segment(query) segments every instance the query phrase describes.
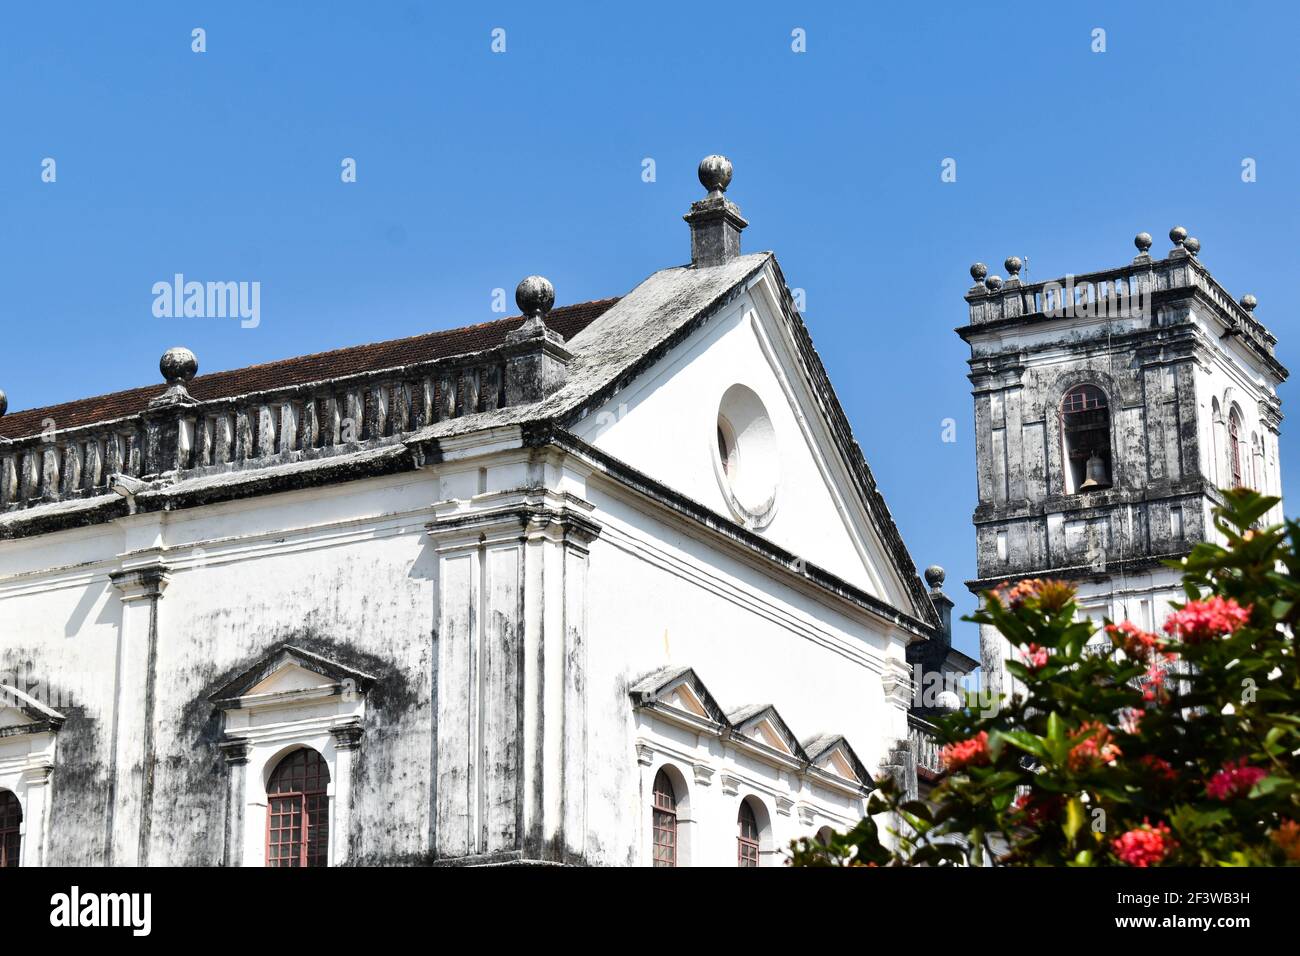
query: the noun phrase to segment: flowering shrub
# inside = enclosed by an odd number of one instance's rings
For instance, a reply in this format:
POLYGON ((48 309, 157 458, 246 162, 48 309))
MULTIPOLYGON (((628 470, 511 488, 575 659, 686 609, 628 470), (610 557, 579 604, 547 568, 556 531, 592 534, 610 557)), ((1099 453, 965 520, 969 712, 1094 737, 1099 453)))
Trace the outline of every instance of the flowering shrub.
POLYGON ((1016 649, 1005 665, 1018 687, 993 715, 975 703, 937 721, 944 773, 927 802, 905 799, 886 778, 870 798, 867 817, 850 832, 833 836, 827 845, 803 839, 791 846, 794 865, 1052 865, 1163 866, 1300 864, 1300 791, 1296 775, 1300 740, 1300 676, 1292 634, 1300 620, 1300 521, 1262 529, 1253 526, 1278 500, 1235 489, 1215 517, 1225 545, 1199 543, 1181 567, 1187 601, 1177 606, 1156 634, 1127 621, 1105 623, 1110 653, 1096 653, 1095 625, 1078 617, 1072 586, 1061 581, 1027 580, 986 593, 983 609, 968 619, 996 627, 1016 649))

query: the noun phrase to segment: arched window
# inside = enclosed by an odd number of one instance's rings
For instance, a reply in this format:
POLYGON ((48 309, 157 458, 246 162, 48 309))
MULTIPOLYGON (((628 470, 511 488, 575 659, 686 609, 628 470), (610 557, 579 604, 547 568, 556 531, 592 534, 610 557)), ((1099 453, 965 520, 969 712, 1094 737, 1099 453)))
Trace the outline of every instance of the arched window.
POLYGON ((678 858, 678 832, 677 799, 675 789, 668 774, 664 769, 660 769, 655 778, 653 788, 653 863, 654 867, 676 867, 678 858))
POLYGON ((1232 481, 1232 488, 1241 487, 1243 483, 1242 479, 1243 469, 1242 460, 1243 456, 1240 437, 1241 427, 1240 415, 1235 407, 1230 410, 1228 426, 1229 432, 1229 463, 1232 481))
POLYGON ((284 756, 271 774, 267 784, 268 806, 267 865, 271 867, 325 867, 328 860, 329 811, 327 793, 330 777, 327 764, 319 753, 309 748, 302 748, 284 756))
POLYGON ((1074 387, 1066 393, 1062 401, 1061 412, 1066 493, 1071 494, 1109 487, 1112 483, 1110 416, 1106 395, 1097 386, 1085 384, 1074 387))
POLYGON ((741 803, 738 816, 737 855, 737 867, 759 867, 760 831, 754 811, 748 800, 741 803))
POLYGON ((0 868, 11 867, 18 867, 20 858, 21 840, 20 830, 23 817, 21 806, 16 796, 10 791, 0 789, 0 868))

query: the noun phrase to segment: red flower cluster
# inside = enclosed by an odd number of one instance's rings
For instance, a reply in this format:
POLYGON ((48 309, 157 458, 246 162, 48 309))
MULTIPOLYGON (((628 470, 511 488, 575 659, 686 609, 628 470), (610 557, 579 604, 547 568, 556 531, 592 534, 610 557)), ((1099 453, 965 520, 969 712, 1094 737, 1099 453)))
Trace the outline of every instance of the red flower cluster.
MULTIPOLYGON (((1168 701, 1170 693, 1165 683, 1169 671, 1163 664, 1156 662, 1149 666, 1143 681, 1143 699, 1150 703, 1164 703, 1168 701)), ((1171 654, 1168 659, 1173 659, 1171 654)))
POLYGON ((1284 819, 1275 830, 1270 833, 1270 838, 1283 852, 1286 858, 1291 861, 1300 862, 1300 824, 1292 820, 1284 819))
POLYGON ((1110 729, 1097 722, 1086 722, 1069 735, 1070 741, 1078 741, 1069 751, 1067 762, 1071 770, 1078 771, 1090 768, 1100 763, 1110 763, 1122 755, 1120 748, 1112 741, 1110 729))
POLYGON ((1216 595, 1205 600, 1190 601, 1180 610, 1173 612, 1166 621, 1163 630, 1189 644, 1203 643, 1231 633, 1248 621, 1253 606, 1242 607, 1232 598, 1225 599, 1216 595))
POLYGON ((954 770, 969 766, 980 766, 989 764, 988 737, 987 731, 982 731, 973 738, 944 746, 939 755, 946 770, 954 770))
POLYGON ((1268 774, 1264 769, 1247 765, 1246 759, 1242 758, 1237 764, 1225 763, 1223 768, 1210 779, 1206 786, 1207 796, 1223 801, 1247 795, 1254 786, 1268 774))
POLYGON ((1026 652, 1022 652, 1022 656, 1027 667, 1031 670, 1037 670, 1043 668, 1048 663, 1049 655, 1047 648, 1042 647, 1034 643, 1030 643, 1026 652))
POLYGON ((1152 827, 1147 819, 1141 827, 1128 831, 1117 838, 1111 841, 1113 852, 1125 864, 1136 867, 1147 867, 1161 863, 1178 845, 1171 837, 1171 832, 1168 826, 1163 822, 1152 827))
POLYGON ((1106 626, 1106 630, 1114 645, 1121 648, 1130 659, 1150 664, 1161 655, 1172 657, 1164 648, 1164 642, 1156 635, 1142 630, 1128 620, 1117 625, 1111 624, 1106 626))
POLYGON ((1176 773, 1172 766, 1164 759, 1154 755, 1149 754, 1143 756, 1139 762, 1149 773, 1152 778, 1164 782, 1173 782, 1176 778, 1176 773))
POLYGON ((1035 796, 1029 793, 1025 793, 1016 798, 1013 804, 1013 809, 1023 815, 1024 823, 1031 826, 1037 826, 1057 818, 1065 804, 1065 797, 1061 795, 1045 795, 1035 796))

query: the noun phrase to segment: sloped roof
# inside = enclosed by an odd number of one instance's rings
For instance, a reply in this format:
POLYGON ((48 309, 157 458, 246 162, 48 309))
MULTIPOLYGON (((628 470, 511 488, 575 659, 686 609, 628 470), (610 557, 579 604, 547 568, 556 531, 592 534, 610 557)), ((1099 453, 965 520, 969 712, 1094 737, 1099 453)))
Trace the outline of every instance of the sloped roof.
MULTIPOLYGON (((552 310, 546 322, 566 337, 565 347, 573 354, 563 386, 542 401, 447 418, 401 436, 406 445, 439 440, 497 426, 547 422, 565 429, 663 356, 747 289, 751 280, 769 267, 784 295, 782 313, 790 326, 816 393, 823 398, 836 447, 847 464, 866 511, 913 606, 898 609, 932 630, 938 626, 937 615, 848 423, 772 253, 740 255, 720 265, 703 268, 679 266, 656 271, 623 297, 603 299, 552 310)), ((201 401, 230 397, 478 351, 503 343, 507 332, 521 324, 522 316, 484 324, 313 355, 197 377, 187 386, 191 396, 201 401)), ((0 437, 17 438, 39 433, 42 419, 53 418, 61 430, 139 413, 167 386, 161 384, 14 414, 0 419, 0 437)), ((112 516, 113 496, 101 495, 74 515, 55 513, 62 503, 43 504, 0 519, 0 538, 112 516)))
MULTIPOLYGON (((483 323, 371 344, 360 345, 197 376, 186 386, 191 396, 200 401, 234 397, 271 389, 323 381, 344 376, 402 366, 484 350, 503 344, 506 334, 521 325, 522 315, 483 323)), ((16 439, 41 433, 43 420, 53 419, 61 430, 130 416, 146 410, 148 403, 166 390, 166 383, 161 383, 9 414, 0 419, 0 437, 16 439)), ((547 317, 547 324, 568 339, 578 334, 619 300, 615 297, 555 308, 547 317)))

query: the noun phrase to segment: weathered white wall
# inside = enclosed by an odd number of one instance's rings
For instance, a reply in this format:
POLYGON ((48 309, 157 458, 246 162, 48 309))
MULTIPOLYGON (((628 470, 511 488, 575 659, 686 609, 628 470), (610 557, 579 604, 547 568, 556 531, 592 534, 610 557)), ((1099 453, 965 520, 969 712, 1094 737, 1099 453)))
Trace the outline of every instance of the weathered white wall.
MULTIPOLYGON (((207 696, 284 641, 378 676, 366 700, 364 736, 355 757, 349 858, 361 862, 398 862, 506 851, 536 836, 531 852, 602 863, 643 863, 647 794, 636 750, 637 720, 627 693, 630 682, 668 663, 690 663, 728 707, 771 701, 801 737, 842 732, 870 767, 902 731, 903 710, 885 705, 880 672, 888 655, 902 659, 903 638, 838 599, 816 595, 792 575, 740 557, 733 546, 563 463, 557 453, 517 449, 392 476, 160 514, 137 515, 104 526, 0 543, 0 669, 50 681, 69 720, 59 734, 50 794, 50 864, 95 864, 143 859, 152 864, 215 864, 223 860, 230 768, 217 746, 223 727, 207 696), (564 504, 603 528, 587 557, 574 533, 496 525, 488 533, 449 531, 437 522, 477 515, 542 484, 585 496, 594 507, 564 504), (110 581, 109 574, 160 563, 168 569, 160 597, 110 581), (156 662, 147 680, 149 601, 157 601, 156 662), (146 847, 139 828, 150 767, 154 781, 146 847), (486 672, 466 666, 487 659, 486 672)), ((803 802, 824 805, 823 818, 854 816, 842 795, 808 793, 803 802)), ((817 829, 775 812, 772 784, 764 793, 781 837, 817 829)), ((716 811, 733 817, 717 845, 734 851, 734 798, 716 811)), ((252 808, 248 832, 264 825, 252 808)))

